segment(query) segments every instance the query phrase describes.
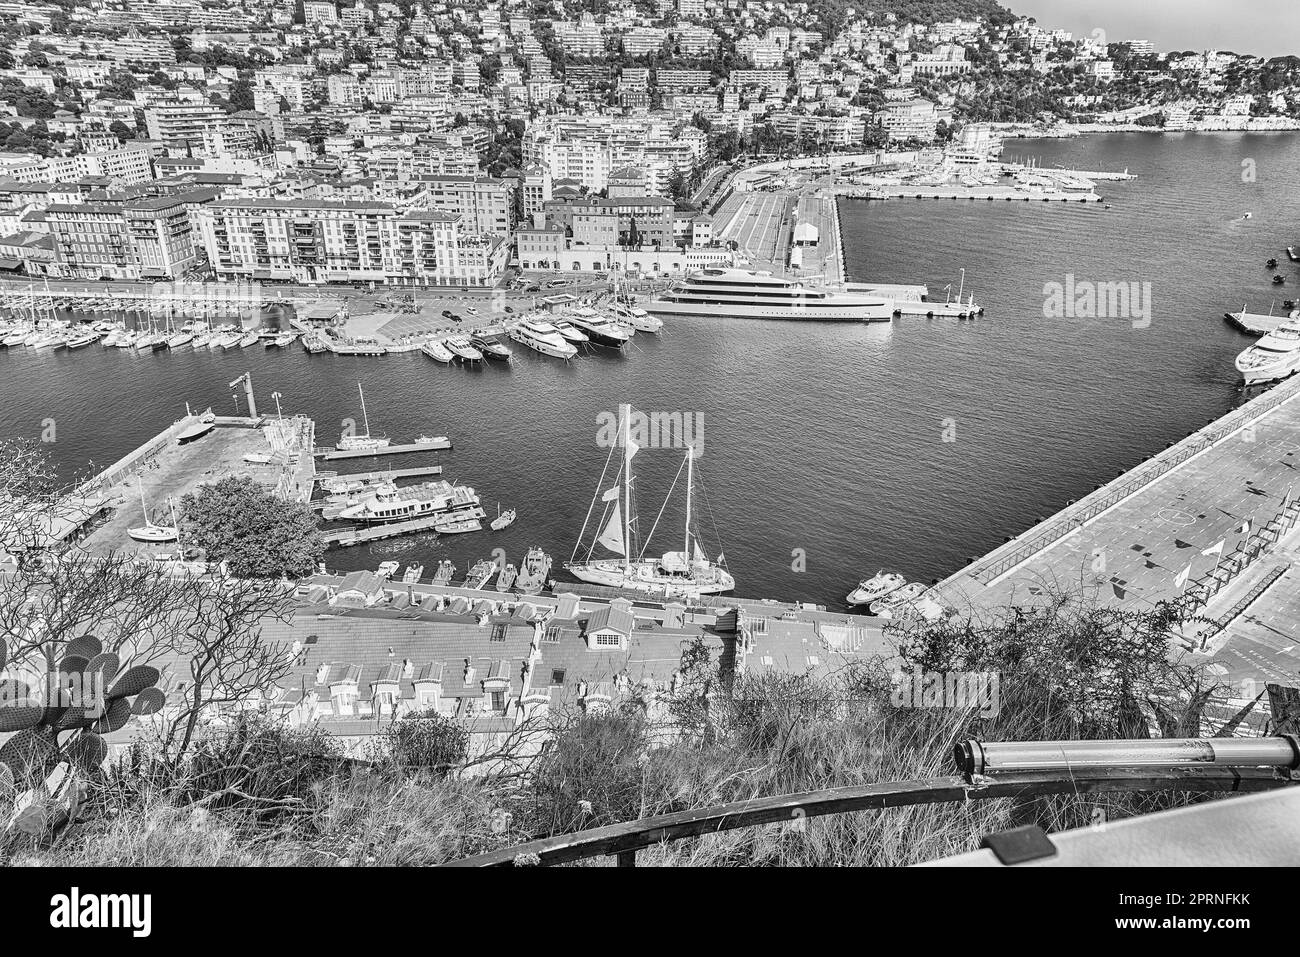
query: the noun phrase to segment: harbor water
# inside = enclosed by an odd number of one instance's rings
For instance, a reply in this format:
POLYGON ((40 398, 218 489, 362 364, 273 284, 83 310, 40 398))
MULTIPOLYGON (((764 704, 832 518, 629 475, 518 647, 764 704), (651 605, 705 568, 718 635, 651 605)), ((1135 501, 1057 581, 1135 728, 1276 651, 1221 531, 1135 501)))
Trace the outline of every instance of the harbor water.
MULTIPOLYGON (((1136 181, 1099 183, 1106 204, 1005 203, 940 200, 842 201, 841 221, 849 279, 958 288, 960 269, 986 314, 975 321, 907 317, 888 324, 843 326, 719 319, 670 319, 660 337, 640 333, 622 355, 602 349, 567 364, 518 349, 511 366, 443 367, 417 352, 374 358, 306 354, 302 348, 138 353, 95 345, 72 352, 0 351, 0 418, 7 433, 51 438, 50 451, 69 476, 110 463, 192 408, 242 413, 242 390, 226 384, 250 371, 261 410, 303 412, 317 419, 319 442, 331 445, 348 418, 360 419, 356 382, 363 384, 372 430, 405 442, 422 433, 450 436, 452 451, 342 463, 341 472, 441 463, 444 478, 475 486, 489 515, 513 506, 520 518, 507 529, 438 538, 422 535, 329 552, 330 568, 373 568, 383 560, 425 564, 427 577, 447 557, 463 572, 498 547, 517 565, 530 545, 540 545, 561 563, 574 547, 605 462, 601 421, 626 400, 642 411, 699 413, 700 532, 712 558, 722 549, 743 596, 817 601, 837 608, 855 581, 886 567, 925 583, 946 574, 1242 401, 1232 358, 1250 341, 1222 321, 1225 310, 1264 311, 1300 294, 1300 268, 1286 259, 1285 246, 1300 243, 1300 135, 1114 135, 1065 140, 1009 140, 1004 156, 1087 170, 1131 170, 1136 181), (1129 316, 1046 316, 1051 288, 1135 282, 1129 316), (1263 261, 1278 257, 1286 285, 1272 286, 1263 261)), ((647 532, 682 461, 679 448, 645 448, 635 457, 640 531, 647 532)), ((663 513, 649 552, 682 548, 680 493, 663 513)))

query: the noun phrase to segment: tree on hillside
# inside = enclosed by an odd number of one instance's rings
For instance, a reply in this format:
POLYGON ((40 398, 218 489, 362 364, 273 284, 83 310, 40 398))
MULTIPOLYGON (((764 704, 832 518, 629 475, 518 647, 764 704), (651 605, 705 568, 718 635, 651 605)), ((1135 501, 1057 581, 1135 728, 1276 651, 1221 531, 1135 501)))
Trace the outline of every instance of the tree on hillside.
POLYGON ((182 539, 204 549, 209 563, 227 562, 231 574, 243 578, 298 578, 310 574, 321 560, 325 549, 314 516, 307 504, 281 500, 267 487, 249 478, 227 478, 185 496, 181 503, 182 539))

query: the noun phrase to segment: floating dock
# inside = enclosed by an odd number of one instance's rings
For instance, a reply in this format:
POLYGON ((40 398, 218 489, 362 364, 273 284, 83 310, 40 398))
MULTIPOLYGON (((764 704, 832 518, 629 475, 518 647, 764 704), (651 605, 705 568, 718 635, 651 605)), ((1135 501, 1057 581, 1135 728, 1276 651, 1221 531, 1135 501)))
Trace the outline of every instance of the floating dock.
POLYGON ((1241 331, 1257 336, 1262 336, 1274 331, 1292 316, 1285 314, 1252 314, 1243 310, 1236 312, 1225 312, 1224 317, 1228 322, 1241 331))
POLYGON ((383 479, 398 479, 441 475, 443 471, 443 465, 351 473, 340 473, 323 471, 316 474, 315 481, 319 484, 323 484, 336 481, 371 481, 383 479))
POLYGON ((434 530, 435 525, 446 520, 438 516, 427 516, 422 518, 370 527, 359 527, 323 532, 322 539, 328 547, 345 547, 377 541, 412 533, 434 530))
POLYGON ((372 449, 338 450, 334 449, 316 449, 313 454, 317 457, 329 461, 341 459, 363 458, 419 452, 446 450, 453 446, 448 438, 433 442, 400 444, 372 449))

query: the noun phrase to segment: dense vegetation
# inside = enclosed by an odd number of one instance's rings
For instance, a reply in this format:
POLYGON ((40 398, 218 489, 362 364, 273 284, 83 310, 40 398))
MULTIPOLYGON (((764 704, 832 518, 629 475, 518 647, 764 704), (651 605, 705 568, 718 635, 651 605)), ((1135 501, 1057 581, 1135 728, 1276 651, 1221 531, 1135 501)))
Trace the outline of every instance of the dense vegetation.
POLYGON ((282 499, 271 490, 250 478, 226 478, 185 496, 181 502, 181 539, 187 545, 202 549, 210 563, 227 562, 231 574, 241 578, 297 578, 311 575, 323 556, 324 548, 315 516, 305 503, 282 499))

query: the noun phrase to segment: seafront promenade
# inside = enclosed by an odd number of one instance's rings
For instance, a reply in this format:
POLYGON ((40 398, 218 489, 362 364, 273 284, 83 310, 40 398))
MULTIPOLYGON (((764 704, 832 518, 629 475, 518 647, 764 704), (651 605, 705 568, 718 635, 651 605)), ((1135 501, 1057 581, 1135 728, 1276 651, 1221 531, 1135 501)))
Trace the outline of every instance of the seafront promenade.
POLYGON ((1204 621, 1184 629, 1185 651, 1206 662, 1226 681, 1291 679, 1300 661, 1300 641, 1295 623, 1300 620, 1300 577, 1294 564, 1300 535, 1300 379, 1292 379, 1255 398, 975 560, 936 586, 944 601, 961 612, 1045 605, 1059 592, 1080 592, 1110 606, 1150 609, 1160 602, 1185 601, 1204 621))

